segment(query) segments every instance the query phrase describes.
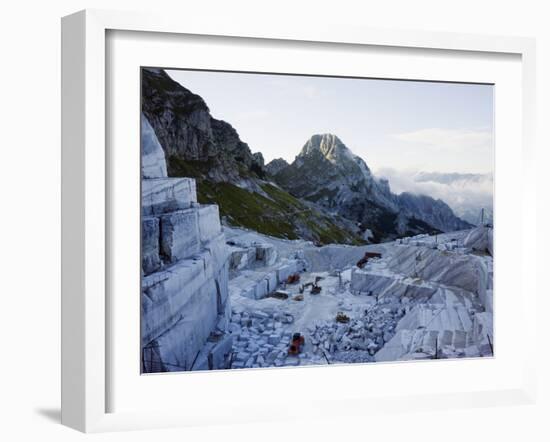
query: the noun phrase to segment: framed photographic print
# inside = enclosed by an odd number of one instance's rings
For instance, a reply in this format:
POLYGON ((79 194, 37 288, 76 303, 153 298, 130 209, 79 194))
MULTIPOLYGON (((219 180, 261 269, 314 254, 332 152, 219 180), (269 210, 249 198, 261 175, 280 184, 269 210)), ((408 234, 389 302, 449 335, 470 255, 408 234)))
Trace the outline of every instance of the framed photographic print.
POLYGON ((525 174, 522 188, 511 179, 521 163, 527 173, 531 158, 534 81, 534 46, 530 39, 358 29, 294 29, 200 23, 185 28, 168 18, 87 10, 63 19, 63 423, 84 431, 248 421, 296 416, 287 406, 289 393, 302 416, 364 414, 376 410, 475 406, 530 402, 533 388, 532 344, 533 322, 519 312, 536 294, 532 267, 524 265, 533 234, 532 178, 525 174))
POLYGON ((195 71, 144 67, 141 71, 142 249, 142 373, 292 366, 490 356, 494 354, 492 294, 493 264, 493 84, 480 84, 212 71, 195 71), (344 131, 363 155, 356 155, 337 135, 344 131), (253 152, 249 145, 262 146, 263 152, 253 152), (243 132, 255 140, 242 141, 243 132))

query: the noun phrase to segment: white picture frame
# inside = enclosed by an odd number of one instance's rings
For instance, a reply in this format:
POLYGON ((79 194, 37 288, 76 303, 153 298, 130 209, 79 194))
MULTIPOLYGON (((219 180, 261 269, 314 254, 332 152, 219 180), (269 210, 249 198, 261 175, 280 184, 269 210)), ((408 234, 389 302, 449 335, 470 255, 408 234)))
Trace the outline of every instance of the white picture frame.
MULTIPOLYGON (((503 54, 517 57, 521 65, 521 120, 515 123, 521 128, 520 155, 524 180, 520 191, 522 206, 518 231, 520 248, 521 278, 519 308, 536 304, 534 229, 527 228, 535 222, 535 177, 532 173, 534 157, 535 41, 527 38, 351 28, 344 26, 293 26, 285 24, 215 22, 197 19, 182 25, 177 17, 92 10, 87 10, 63 18, 62 25, 62 356, 62 423, 84 432, 206 424, 213 419, 222 422, 243 422, 296 416, 292 410, 244 403, 245 398, 235 399, 243 413, 206 415, 199 403, 194 411, 169 406, 163 409, 113 410, 109 403, 109 394, 114 387, 110 373, 113 356, 109 340, 109 327, 116 318, 110 310, 109 293, 111 287, 109 274, 112 204, 109 182, 112 172, 108 154, 109 134, 106 129, 106 122, 110 115, 107 107, 110 77, 106 76, 109 53, 107 39, 108 32, 137 32, 168 36, 215 36, 229 40, 233 38, 263 40, 292 44, 336 44, 339 48, 369 46, 382 50, 396 48, 473 54, 481 60, 490 54, 503 54)), ((312 398, 307 401, 312 407, 306 416, 322 416, 327 402, 338 401, 338 414, 366 414, 381 410, 392 412, 415 408, 429 409, 496 405, 504 403, 532 403, 535 395, 535 323, 526 316, 518 316, 525 338, 521 364, 507 384, 456 392, 378 395, 375 402, 361 392, 351 396, 334 394, 326 399, 312 398)), ((240 380, 247 374, 257 382, 265 382, 265 375, 242 371, 240 380)), ((358 376, 365 366, 348 367, 349 376, 358 376)), ((221 382, 228 373, 217 373, 217 380, 221 382)), ((473 374, 480 367, 474 363, 469 368, 473 374)), ((195 383, 201 383, 200 374, 193 374, 195 383)), ((376 369, 392 370, 389 364, 376 369)), ((287 380, 290 372, 282 369, 287 380)), ((240 382, 235 376, 230 383, 240 382)), ((158 375, 155 382, 164 382, 158 375)))

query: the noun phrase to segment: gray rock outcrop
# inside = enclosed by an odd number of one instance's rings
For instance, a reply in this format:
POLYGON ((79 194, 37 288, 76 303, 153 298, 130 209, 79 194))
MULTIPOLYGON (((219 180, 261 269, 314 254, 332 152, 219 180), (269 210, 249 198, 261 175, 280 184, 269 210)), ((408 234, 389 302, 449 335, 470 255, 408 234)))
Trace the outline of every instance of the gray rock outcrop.
POLYGON ((181 167, 191 168, 193 174, 207 177, 216 182, 224 182, 237 183, 242 180, 244 172, 252 177, 263 176, 264 172, 263 156, 251 153, 249 146, 241 140, 236 130, 227 122, 215 119, 211 116, 208 106, 200 96, 193 93, 169 77, 163 69, 142 69, 142 111, 153 129, 166 156, 169 176, 180 176, 181 167))
POLYGON ((284 169, 290 165, 282 158, 277 158, 268 163, 265 167, 267 171, 270 175, 275 175, 277 174, 284 169))

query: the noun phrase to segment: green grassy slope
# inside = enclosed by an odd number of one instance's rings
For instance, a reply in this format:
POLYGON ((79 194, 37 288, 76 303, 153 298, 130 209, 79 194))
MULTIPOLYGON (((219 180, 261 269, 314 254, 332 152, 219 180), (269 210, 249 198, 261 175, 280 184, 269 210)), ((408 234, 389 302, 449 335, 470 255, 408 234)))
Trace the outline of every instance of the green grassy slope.
POLYGON ((281 238, 292 239, 302 238, 312 240, 320 244, 339 243, 357 244, 361 243, 361 239, 341 227, 330 217, 316 210, 311 208, 282 190, 268 183, 262 183, 261 187, 268 197, 239 187, 229 183, 214 183, 206 180, 202 180, 196 183, 199 202, 204 203, 214 203, 219 205, 220 213, 230 225, 248 228, 261 233, 281 238))
POLYGON ((232 226, 248 228, 264 234, 276 237, 290 239, 308 239, 320 244, 340 243, 351 244, 363 244, 362 239, 349 230, 342 220, 333 217, 313 208, 281 189, 265 181, 255 179, 265 194, 250 191, 230 183, 222 182, 217 183, 205 178, 208 168, 208 163, 184 161, 171 157, 169 161, 169 176, 179 176, 194 177, 197 181, 197 194, 199 202, 205 204, 217 204, 220 209, 220 215, 232 226))

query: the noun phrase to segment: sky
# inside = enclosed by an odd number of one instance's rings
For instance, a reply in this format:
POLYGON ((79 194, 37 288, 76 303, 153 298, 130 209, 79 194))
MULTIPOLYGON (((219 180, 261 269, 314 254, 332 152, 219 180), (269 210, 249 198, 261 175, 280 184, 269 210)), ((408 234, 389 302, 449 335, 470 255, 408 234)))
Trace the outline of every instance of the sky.
POLYGON ((374 172, 387 169, 415 171, 475 173, 493 173, 493 86, 485 85, 365 79, 193 71, 168 70, 169 75, 183 86, 202 97, 209 107, 213 117, 227 121, 237 130, 242 140, 248 143, 253 152, 260 151, 267 162, 279 156, 291 162, 312 134, 329 133, 337 135, 352 152, 363 158, 374 172))
POLYGON ((202 97, 209 107, 213 117, 229 122, 254 152, 262 152, 266 163, 279 156, 291 163, 308 139, 314 134, 331 133, 337 135, 353 153, 363 158, 375 176, 387 178, 392 192, 399 193, 406 191, 425 194, 445 201, 454 211, 467 219, 467 213, 479 213, 481 206, 492 211, 493 191, 493 85, 301 76, 173 70, 167 70, 168 74, 183 86, 202 97), (426 179, 426 173, 451 174, 452 179, 426 179))

